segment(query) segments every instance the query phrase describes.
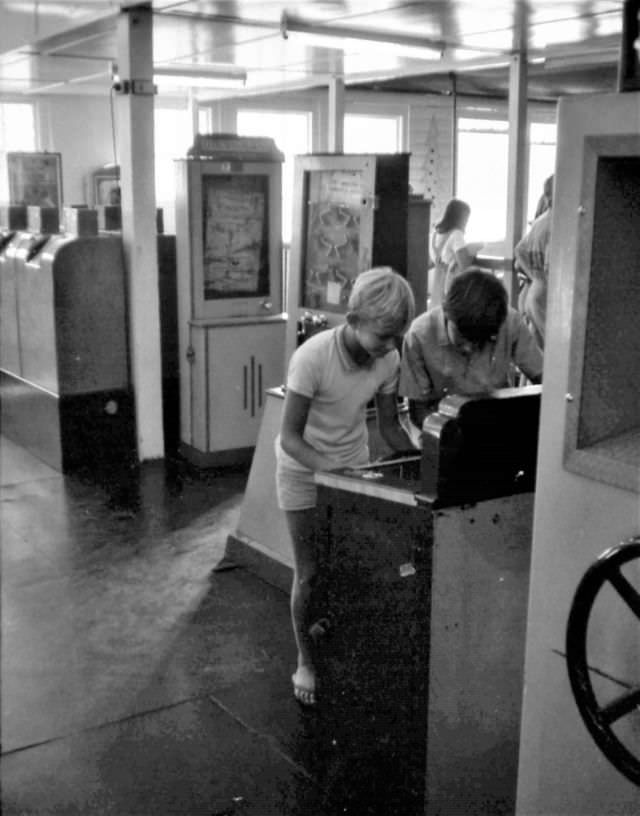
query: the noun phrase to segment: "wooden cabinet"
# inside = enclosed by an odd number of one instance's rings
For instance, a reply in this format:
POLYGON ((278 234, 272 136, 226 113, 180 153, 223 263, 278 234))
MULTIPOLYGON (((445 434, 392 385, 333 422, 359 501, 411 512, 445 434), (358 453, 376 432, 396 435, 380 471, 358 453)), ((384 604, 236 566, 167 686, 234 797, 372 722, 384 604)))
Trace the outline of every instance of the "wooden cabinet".
POLYGON ((264 409, 266 389, 281 385, 283 374, 284 341, 286 318, 282 315, 267 319, 216 323, 206 322, 192 322, 189 327, 190 343, 186 353, 188 370, 183 380, 181 414, 182 419, 181 436, 183 453, 192 461, 200 466, 221 465, 250 458, 255 446, 264 409))

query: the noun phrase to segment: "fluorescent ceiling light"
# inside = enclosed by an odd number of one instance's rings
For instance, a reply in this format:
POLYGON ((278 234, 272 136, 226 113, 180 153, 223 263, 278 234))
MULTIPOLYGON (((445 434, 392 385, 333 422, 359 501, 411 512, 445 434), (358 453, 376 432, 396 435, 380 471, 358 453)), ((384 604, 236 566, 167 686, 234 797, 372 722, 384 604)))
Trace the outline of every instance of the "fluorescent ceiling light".
POLYGON ((166 63, 164 64, 154 64, 153 69, 154 80, 158 85, 170 87, 237 87, 246 83, 247 73, 245 69, 234 65, 224 65, 209 63, 166 63))
POLYGON ((544 66, 545 70, 557 70, 565 68, 587 68, 591 66, 608 64, 611 65, 617 64, 619 57, 619 49, 596 52, 595 51, 580 53, 576 53, 547 57, 544 60, 544 66))
POLYGON ((378 30, 367 30, 335 25, 323 25, 309 22, 283 11, 281 19, 281 34, 286 41, 291 36, 312 45, 346 51, 361 51, 365 48, 383 49, 396 55, 410 57, 416 59, 438 59, 446 46, 442 40, 434 40, 424 37, 391 33, 378 30))

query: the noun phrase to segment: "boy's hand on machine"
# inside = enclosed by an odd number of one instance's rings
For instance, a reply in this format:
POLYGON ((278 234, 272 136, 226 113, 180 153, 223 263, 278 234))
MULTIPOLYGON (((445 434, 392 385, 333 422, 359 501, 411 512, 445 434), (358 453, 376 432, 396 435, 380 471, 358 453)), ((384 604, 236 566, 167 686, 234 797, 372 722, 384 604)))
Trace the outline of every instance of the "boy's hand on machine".
POLYGON ((406 449, 395 451, 376 460, 376 463, 383 463, 400 459, 412 458, 420 454, 420 449, 411 447, 406 449))

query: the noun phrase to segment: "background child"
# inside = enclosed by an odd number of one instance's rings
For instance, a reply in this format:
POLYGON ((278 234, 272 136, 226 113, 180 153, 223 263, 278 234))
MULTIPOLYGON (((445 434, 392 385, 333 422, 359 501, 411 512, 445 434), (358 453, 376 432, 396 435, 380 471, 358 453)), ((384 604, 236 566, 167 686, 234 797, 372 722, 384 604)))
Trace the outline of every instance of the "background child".
POLYGON ((534 383, 540 382, 542 373, 542 353, 520 314, 508 305, 507 293, 502 283, 491 274, 476 267, 472 267, 454 278, 443 305, 418 316, 411 325, 404 337, 399 393, 409 398, 410 418, 421 429, 425 417, 437 408, 438 402, 448 393, 473 395, 516 384, 514 378, 514 364, 534 383))
POLYGON ((290 361, 281 431, 276 443, 277 466, 276 479, 279 506, 284 510, 293 545, 294 574, 291 598, 292 622, 298 650, 297 670, 292 677, 295 696, 302 703, 310 705, 316 703, 316 676, 312 654, 313 643, 308 629, 319 611, 315 608, 314 583, 324 543, 319 532, 314 472, 366 464, 369 460, 366 406, 375 397, 378 425, 383 440, 394 450, 405 450, 412 447, 409 437, 399 423, 397 411, 397 385, 399 369, 398 343, 415 313, 414 299, 407 281, 387 266, 362 272, 356 279, 350 296, 345 324, 312 336, 295 351, 290 361))
POLYGON ((450 200, 446 206, 443 216, 435 226, 432 238, 431 247, 434 264, 431 277, 432 283, 429 293, 428 302, 429 309, 441 305, 453 278, 456 274, 472 265, 475 255, 480 248, 479 244, 468 244, 465 237, 465 232, 470 215, 470 206, 464 201, 455 198, 450 200))

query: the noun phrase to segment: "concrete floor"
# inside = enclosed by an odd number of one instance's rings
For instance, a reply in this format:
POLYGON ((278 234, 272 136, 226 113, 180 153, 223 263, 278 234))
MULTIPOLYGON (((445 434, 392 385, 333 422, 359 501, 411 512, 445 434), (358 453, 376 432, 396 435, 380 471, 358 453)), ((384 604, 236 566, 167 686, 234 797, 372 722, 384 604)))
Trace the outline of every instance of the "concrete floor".
POLYGON ((290 676, 296 660, 286 594, 241 569, 213 569, 221 562, 228 533, 234 530, 248 471, 195 473, 175 463, 152 463, 138 473, 91 477, 61 475, 4 438, 0 450, 2 472, 2 814, 115 814, 119 816, 163 816, 167 814, 222 816, 331 816, 335 814, 406 816, 421 812, 420 783, 406 785, 408 758, 385 752, 389 734, 376 731, 375 712, 359 704, 303 710, 292 698, 290 676), (399 769, 401 786, 392 780, 399 769))

